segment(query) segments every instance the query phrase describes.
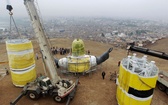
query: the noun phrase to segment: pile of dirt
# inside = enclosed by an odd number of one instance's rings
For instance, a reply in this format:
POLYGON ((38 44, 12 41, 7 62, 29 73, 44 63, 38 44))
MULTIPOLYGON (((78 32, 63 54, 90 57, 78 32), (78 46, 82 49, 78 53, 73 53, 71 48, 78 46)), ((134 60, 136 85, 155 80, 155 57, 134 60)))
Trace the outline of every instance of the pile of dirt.
MULTIPOLYGON (((99 56, 109 49, 111 47, 113 47, 113 51, 110 54, 110 55, 109 59, 100 65, 98 66, 98 70, 89 74, 80 76, 80 83, 77 90, 75 97, 71 102, 70 105, 117 105, 116 94, 116 85, 114 81, 110 81, 110 72, 114 72, 117 71, 117 73, 119 68, 118 66, 118 62, 127 56, 127 53, 125 49, 122 49, 116 48, 108 44, 101 43, 97 42, 84 40, 85 46, 85 51, 90 50, 90 54, 92 55, 99 56), (104 80, 102 79, 101 74, 102 71, 106 71, 106 75, 104 80)), ((0 105, 9 105, 10 101, 14 100, 19 94, 22 90, 22 88, 17 88, 12 84, 10 75, 5 76, 1 81, 0 92, 0 105)), ((55 105, 65 105, 65 103, 57 103, 53 101, 52 97, 42 97, 38 100, 34 101, 31 100, 26 97, 23 97, 18 103, 17 105, 48 105, 46 104, 55 105)), ((168 101, 167 98, 168 96, 163 92, 162 92, 156 88, 155 89, 153 99, 151 105, 167 105, 168 101)), ((73 40, 69 39, 64 39, 58 38, 60 39, 52 39, 50 43, 52 47, 65 48, 71 48, 71 45, 73 40)), ((168 64, 168 61, 162 60, 158 58, 149 56, 148 59, 156 61, 156 65, 161 69, 167 71, 166 64, 168 64)), ((7 57, 5 44, 0 44, 0 60, 3 61, 7 61, 7 57)), ((41 73, 44 74, 41 56, 40 59, 36 61, 36 66, 37 74, 41 73)), ((155 48, 161 51, 163 47, 159 47, 159 45, 165 45, 162 43, 168 43, 168 39, 164 39, 164 42, 162 42, 162 40, 158 41, 155 45, 148 46, 151 48, 155 48)), ((58 70, 59 75, 63 78, 65 77, 76 81, 77 75, 67 74, 63 74, 58 70)), ((40 55, 40 49, 38 45, 35 41, 33 41, 34 51, 40 55)), ((59 58, 66 57, 66 55, 64 55, 56 54, 55 57, 59 59, 59 58)), ((2 70, 5 67, 9 68, 7 63, 0 66, 2 70)), ((138 57, 143 55, 138 53, 138 57)))

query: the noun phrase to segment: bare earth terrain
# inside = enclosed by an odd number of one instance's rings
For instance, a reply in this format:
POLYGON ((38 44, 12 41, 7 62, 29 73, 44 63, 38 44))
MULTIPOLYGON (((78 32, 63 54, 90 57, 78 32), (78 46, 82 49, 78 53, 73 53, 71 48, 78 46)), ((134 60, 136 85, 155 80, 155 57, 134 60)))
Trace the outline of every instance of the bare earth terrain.
MULTIPOLYGON (((84 40, 85 46, 85 50, 89 50, 91 51, 91 55, 99 56, 109 49, 111 47, 113 47, 113 51, 110 54, 110 58, 105 62, 99 66, 98 65, 98 70, 94 72, 87 75, 81 75, 80 78, 80 83, 77 90, 76 94, 74 98, 71 102, 70 105, 117 105, 116 96, 116 84, 112 81, 109 80, 109 72, 119 71, 118 70, 118 61, 123 59, 123 58, 127 56, 126 54, 126 50, 122 49, 116 48, 108 44, 99 43, 99 42, 88 41, 84 40), (102 79, 101 74, 103 70, 107 73, 106 74, 105 80, 102 79)), ((10 75, 6 75, 0 82, 1 82, 0 89, 0 105, 9 105, 10 101, 12 101, 19 95, 22 90, 22 88, 17 88, 12 84, 10 75)), ((27 98, 28 97, 23 97, 18 103, 17 105, 64 105, 67 103, 57 103, 53 101, 52 97, 42 97, 38 100, 34 101, 27 98)), ((151 105, 167 105, 168 101, 168 97, 165 93, 161 91, 156 87, 154 93, 153 99, 151 105)), ((161 39, 163 40, 159 40, 157 43, 148 46, 149 48, 162 51, 168 53, 168 47, 165 45, 168 45, 168 39, 161 39)), ((52 39, 51 44, 52 46, 59 47, 70 48, 73 40, 67 39, 52 39)), ((168 71, 167 65, 168 61, 154 57, 152 57, 148 56, 148 59, 156 61, 156 64, 161 70, 168 71)), ((0 61, 8 61, 5 44, 0 44, 0 61)), ((41 58, 38 60, 36 60, 36 66, 37 74, 42 73, 43 73, 43 69, 42 62, 41 58)), ((59 70, 58 72, 61 77, 71 78, 69 79, 75 80, 77 76, 73 75, 63 74, 61 74, 59 70)), ((33 40, 34 51, 39 53, 40 56, 38 44, 34 41, 33 40)), ((0 64, 0 69, 4 69, 5 67, 9 68, 7 64, 0 64)), ((67 56, 58 54, 54 56, 57 58, 61 58, 67 56)), ((142 54, 137 53, 138 56, 142 57, 142 54)))

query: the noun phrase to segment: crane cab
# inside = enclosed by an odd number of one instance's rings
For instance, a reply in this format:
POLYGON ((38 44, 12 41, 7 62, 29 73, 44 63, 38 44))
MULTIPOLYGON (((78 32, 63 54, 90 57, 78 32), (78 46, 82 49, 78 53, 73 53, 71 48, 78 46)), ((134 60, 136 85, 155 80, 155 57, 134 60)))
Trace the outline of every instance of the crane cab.
POLYGON ((50 80, 50 78, 43 76, 39 77, 38 76, 37 80, 39 87, 43 90, 48 90, 52 88, 53 86, 50 80))

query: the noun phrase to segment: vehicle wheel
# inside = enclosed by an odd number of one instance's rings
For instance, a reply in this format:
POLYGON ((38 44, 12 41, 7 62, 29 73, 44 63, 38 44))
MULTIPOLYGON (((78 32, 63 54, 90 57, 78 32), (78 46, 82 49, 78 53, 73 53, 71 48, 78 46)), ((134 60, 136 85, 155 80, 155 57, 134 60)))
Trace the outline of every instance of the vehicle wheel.
POLYGON ((167 87, 166 91, 165 91, 168 96, 168 89, 167 87))
POLYGON ((62 98, 59 96, 55 94, 54 96, 53 94, 53 97, 54 101, 59 102, 59 103, 64 101, 64 98, 62 98))
POLYGON ((40 94, 38 94, 34 91, 28 91, 27 95, 30 99, 35 100, 37 100, 40 96, 40 94))
POLYGON ((159 90, 164 91, 165 91, 166 88, 163 84, 159 83, 158 86, 159 90))

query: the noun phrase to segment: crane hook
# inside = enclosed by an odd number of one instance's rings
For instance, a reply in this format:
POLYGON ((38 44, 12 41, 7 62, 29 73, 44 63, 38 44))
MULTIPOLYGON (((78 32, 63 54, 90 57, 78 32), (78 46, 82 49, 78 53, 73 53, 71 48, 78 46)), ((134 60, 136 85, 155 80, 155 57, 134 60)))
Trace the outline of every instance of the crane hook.
POLYGON ((9 10, 9 14, 12 15, 14 14, 11 12, 13 9, 14 8, 10 5, 8 5, 7 4, 6 9, 9 10))

